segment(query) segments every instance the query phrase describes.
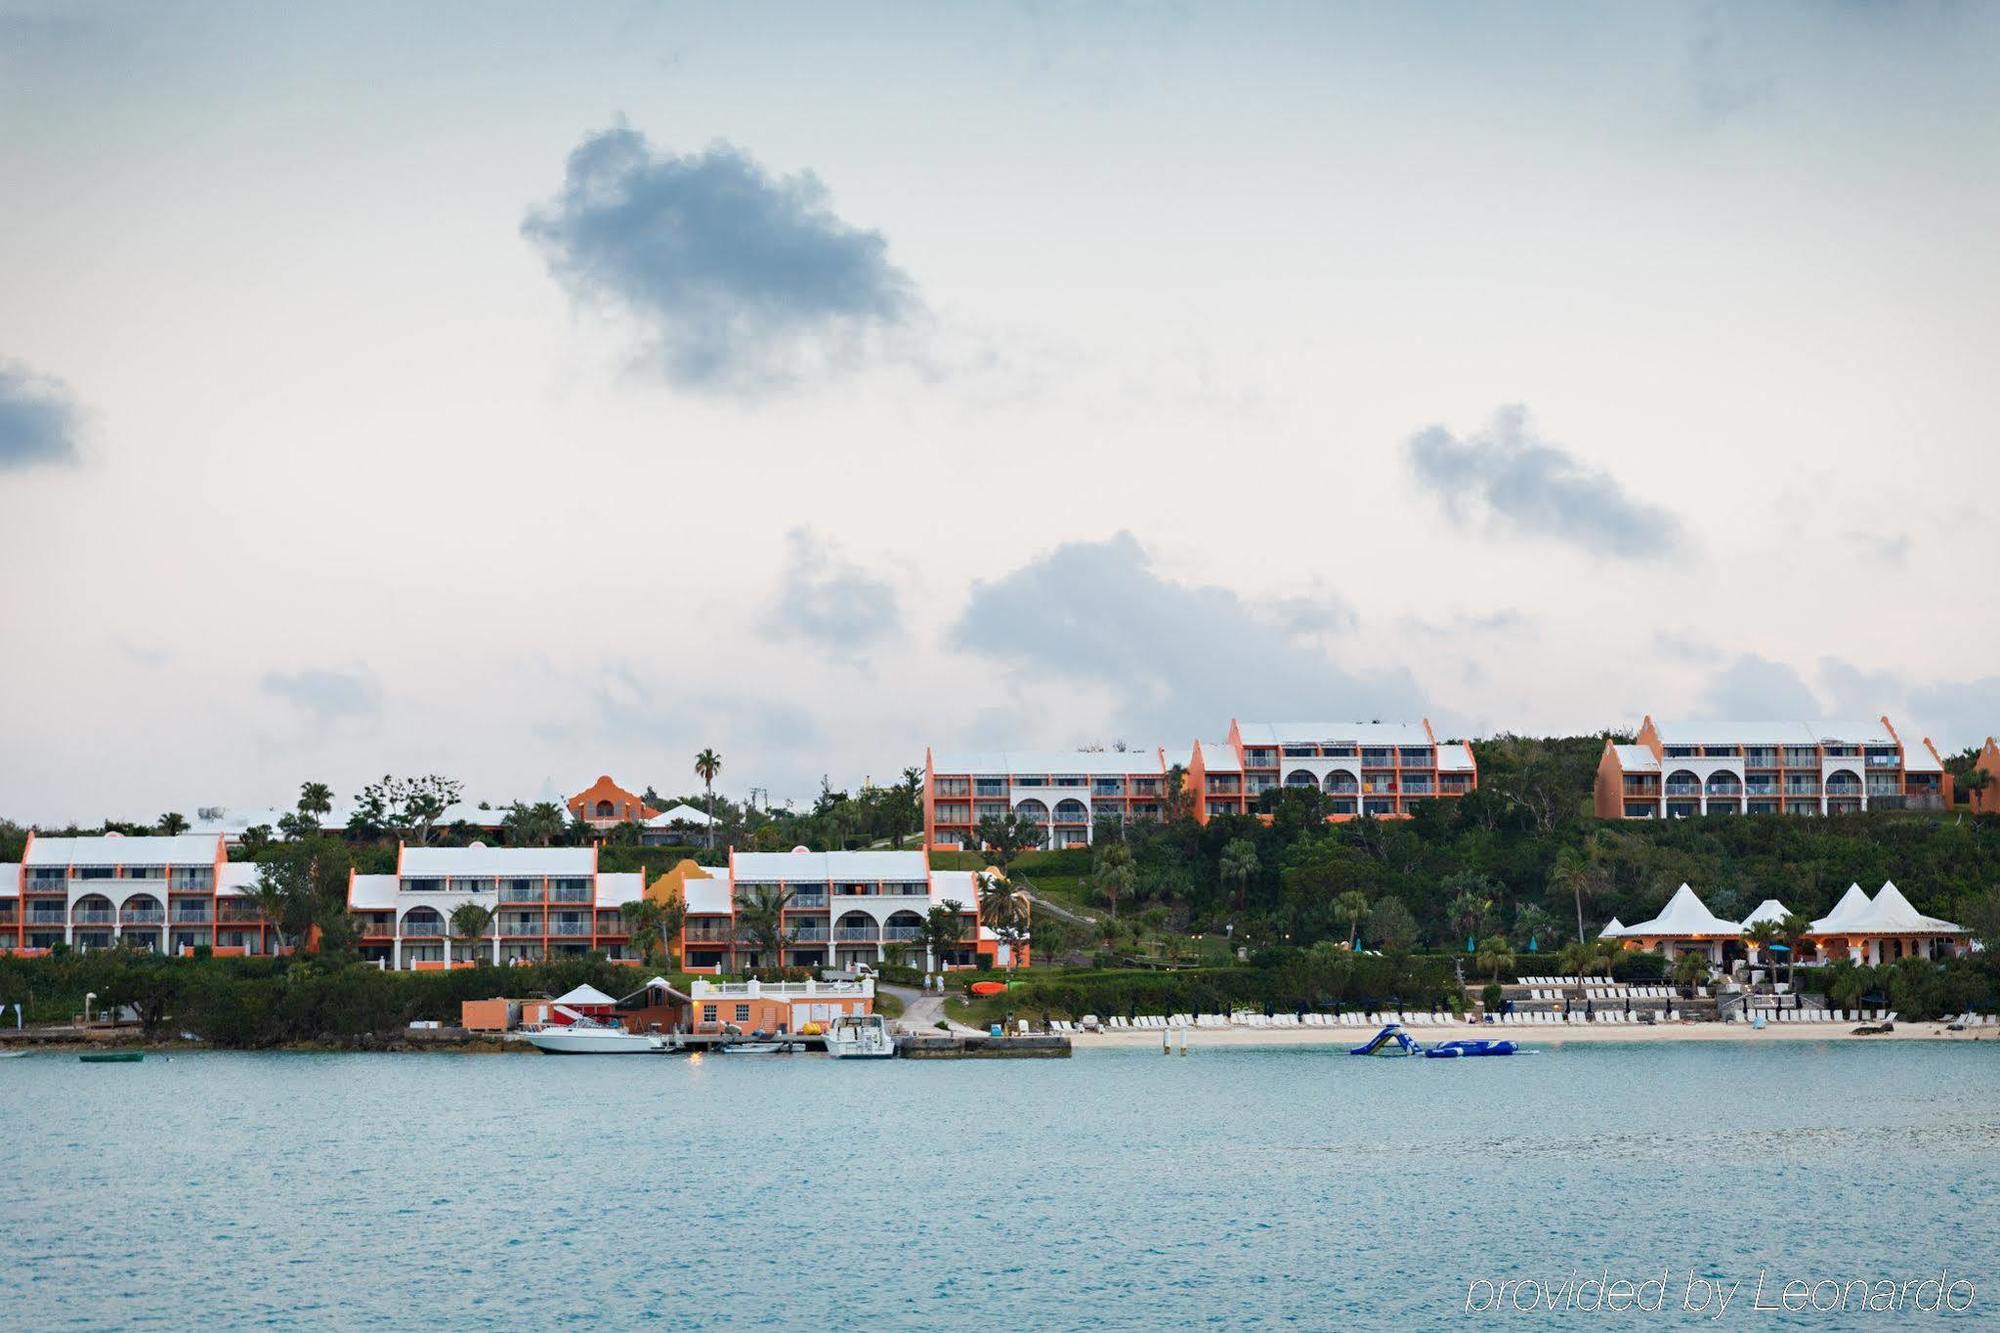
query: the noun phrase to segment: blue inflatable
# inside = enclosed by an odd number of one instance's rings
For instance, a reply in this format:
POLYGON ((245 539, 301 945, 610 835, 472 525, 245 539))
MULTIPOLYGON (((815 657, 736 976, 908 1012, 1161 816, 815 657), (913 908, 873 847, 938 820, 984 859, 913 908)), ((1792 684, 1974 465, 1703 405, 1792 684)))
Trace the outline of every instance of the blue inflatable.
POLYGON ((1510 1056, 1516 1054, 1518 1049, 1512 1041, 1504 1039, 1496 1040, 1466 1039, 1442 1042, 1424 1051, 1426 1058, 1463 1058, 1493 1056, 1510 1056))
POLYGON ((1411 1039, 1398 1024, 1387 1024, 1361 1046, 1350 1049, 1349 1054, 1364 1056, 1413 1056, 1423 1053, 1423 1048, 1411 1039))

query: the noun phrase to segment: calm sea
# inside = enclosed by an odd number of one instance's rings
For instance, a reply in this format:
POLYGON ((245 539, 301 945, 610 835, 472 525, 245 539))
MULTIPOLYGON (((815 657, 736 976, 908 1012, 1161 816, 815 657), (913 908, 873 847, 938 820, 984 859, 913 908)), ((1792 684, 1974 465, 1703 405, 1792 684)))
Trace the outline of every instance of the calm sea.
POLYGON ((1586 1046, 1502 1061, 1373 1061, 1320 1051, 1087 1052, 1068 1062, 836 1062, 817 1057, 602 1058, 193 1054, 99 1067, 48 1054, 0 1062, 0 1108, 13 1138, 12 1167, 0 1185, 0 1308, 9 1327, 380 1326, 854 1326, 991 1329, 1186 1326, 1423 1327, 1447 1322, 1687 1325, 1688 1276, 1742 1283, 1722 1326, 1813 1326, 1827 1316, 1749 1311, 1760 1270, 1769 1304, 1786 1280, 1965 1278, 1977 1292, 1964 1324, 2000 1326, 2000 1044, 1797 1045, 1586 1046), (1659 1314, 1548 1313, 1474 1312, 1491 1299, 1479 1280, 1564 1284, 1570 1276, 1648 1281, 1666 1275, 1659 1314))

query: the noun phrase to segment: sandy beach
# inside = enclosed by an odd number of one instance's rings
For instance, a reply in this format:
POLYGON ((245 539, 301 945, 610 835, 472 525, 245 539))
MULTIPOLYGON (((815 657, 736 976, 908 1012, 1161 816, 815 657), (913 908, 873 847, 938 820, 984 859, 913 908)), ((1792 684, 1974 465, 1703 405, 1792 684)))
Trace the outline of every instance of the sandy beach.
MULTIPOLYGON (((1510 1039, 1523 1046, 1537 1047, 1581 1043, 1711 1042, 1715 1041, 1764 1042, 1831 1041, 1874 1043, 1903 1040, 2000 1042, 2000 1028, 1948 1032, 1940 1022, 1898 1023, 1891 1033, 1856 1036, 1851 1023, 1771 1024, 1759 1031, 1746 1023, 1676 1022, 1647 1026, 1551 1026, 1520 1027, 1466 1024, 1413 1027, 1406 1029, 1415 1040, 1425 1044, 1454 1039, 1510 1039)), ((1323 1029, 1189 1028, 1186 1035, 1190 1049, 1209 1047, 1355 1046, 1363 1043, 1375 1028, 1323 1029)), ((1158 1048, 1164 1034, 1159 1030, 1071 1033, 1076 1048, 1158 1048)), ((1181 1041, 1178 1029, 1171 1034, 1176 1049, 1181 1041)))

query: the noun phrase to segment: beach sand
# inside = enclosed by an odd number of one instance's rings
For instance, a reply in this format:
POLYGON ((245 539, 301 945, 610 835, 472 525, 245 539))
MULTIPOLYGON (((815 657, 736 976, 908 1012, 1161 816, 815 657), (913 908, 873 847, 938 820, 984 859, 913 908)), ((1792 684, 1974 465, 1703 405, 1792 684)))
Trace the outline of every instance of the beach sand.
MULTIPOLYGON (((1424 1044, 1456 1039, 1510 1039, 1523 1046, 1551 1046, 1575 1043, 1631 1043, 1696 1041, 1785 1042, 1798 1041, 1835 1041, 1869 1043, 1903 1040, 2000 1041, 2000 1027, 1949 1033, 1941 1022, 1897 1023, 1893 1032, 1856 1037, 1851 1023, 1770 1024, 1760 1031, 1746 1023, 1674 1022, 1654 1025, 1582 1025, 1514 1026, 1467 1024, 1407 1027, 1412 1039, 1424 1044)), ((1187 1029, 1188 1048, 1315 1046, 1350 1047, 1360 1045, 1378 1029, 1371 1027, 1304 1029, 1198 1028, 1187 1029)), ((1071 1034, 1076 1048, 1159 1048, 1163 1034, 1160 1029, 1071 1034)), ((1176 1050, 1180 1043, 1179 1029, 1171 1034, 1176 1050)))

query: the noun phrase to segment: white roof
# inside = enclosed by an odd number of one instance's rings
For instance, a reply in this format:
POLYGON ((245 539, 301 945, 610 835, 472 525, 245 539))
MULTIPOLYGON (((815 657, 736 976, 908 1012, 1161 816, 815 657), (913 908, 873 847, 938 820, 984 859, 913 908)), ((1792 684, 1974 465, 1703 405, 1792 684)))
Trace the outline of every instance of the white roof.
POLYGON ((152 865, 213 866, 221 852, 216 834, 202 835, 158 836, 34 837, 22 864, 32 867, 69 866, 152 865))
POLYGON ((611 1005, 616 1003, 614 998, 587 984, 579 986, 555 999, 552 1003, 574 1005, 611 1005))
POLYGON ((1746 931, 1751 927, 1762 921, 1781 923, 1789 914, 1789 910, 1777 899, 1766 899, 1761 903, 1743 920, 1742 924, 1746 931))
POLYGON ((706 813, 685 803, 679 803, 645 821, 645 826, 651 828, 665 828, 675 824, 688 824, 706 827, 710 821, 706 813))
POLYGON ((1651 937, 1735 936, 1741 934, 1742 928, 1738 923, 1718 918, 1685 882, 1679 887, 1658 916, 1652 920, 1629 927, 1623 932, 1628 936, 1651 937))
POLYGON ((1737 720, 1686 720, 1654 723, 1663 744, 1676 745, 1703 744, 1761 746, 1806 746, 1832 742, 1893 745, 1897 742, 1880 721, 1828 720, 1791 721, 1783 720, 1745 721, 1737 720))
POLYGON ((499 828, 504 822, 509 811, 503 807, 478 808, 477 803, 459 802, 448 807, 434 822, 434 827, 449 828, 452 824, 461 822, 474 827, 499 828))
POLYGON ((1911 744, 1906 744, 1903 748, 1903 766, 1907 772, 1929 773, 1942 771, 1942 765, 1933 755, 1929 745, 1921 741, 1911 744))
POLYGON ((1857 933, 1916 934, 1952 934, 1965 933, 1962 927, 1950 922, 1918 913, 1892 881, 1884 883, 1871 904, 1860 910, 1847 926, 1848 931, 1857 933))
POLYGON ((1163 771, 1158 748, 1148 746, 1119 751, 1005 751, 975 752, 932 756, 932 771, 939 775, 1157 775, 1163 771))
POLYGON ((1606 925, 1597 938, 1615 938, 1625 933, 1626 929, 1620 921, 1614 916, 1606 925))
POLYGON ((0 863, 0 899, 12 899, 19 896, 21 881, 21 863, 0 863))
POLYGON ((1648 746, 1617 744, 1613 747, 1621 770, 1629 772, 1657 772, 1661 764, 1648 746))
POLYGON ((928 855, 920 851, 845 851, 833 852, 736 853, 732 870, 736 882, 823 883, 841 882, 922 881, 929 877, 928 855))
POLYGON ((726 870, 714 871, 714 877, 688 877, 683 881, 685 910, 689 914, 731 914, 731 883, 726 870))
POLYGON ((494 876, 587 876, 594 872, 596 864, 595 848, 407 847, 403 851, 401 872, 405 877, 494 876))
POLYGON ((1208 773, 1229 772, 1241 772, 1242 766, 1235 746, 1226 741, 1201 741, 1200 746, 1203 759, 1204 771, 1208 773))
POLYGON ((349 907, 356 910, 392 910, 397 906, 398 880, 394 874, 363 874, 354 876, 351 884, 349 907))
POLYGON ((217 887, 218 894, 229 896, 241 896, 255 888, 259 878, 259 866, 253 862, 238 862, 232 861, 224 864, 220 881, 217 887))
POLYGON ((1247 723, 1238 721, 1237 730, 1246 746, 1263 746, 1306 743, 1350 743, 1373 746, 1430 746, 1434 743, 1431 734, 1422 723, 1348 722, 1301 722, 1247 723))
POLYGON ((1476 769, 1475 761, 1469 745, 1464 743, 1445 743, 1437 746, 1437 767, 1440 771, 1457 772, 1468 772, 1476 769))
POLYGON ((965 870, 939 870, 931 872, 929 899, 933 906, 955 900, 965 911, 977 910, 979 895, 978 872, 965 870))
POLYGON ((617 907, 639 900, 644 894, 644 876, 638 872, 601 873, 597 877, 595 899, 597 907, 617 907))
POLYGON ((1810 928, 1813 933, 1838 933, 1849 927, 1870 905, 1867 895, 1859 888, 1858 883, 1851 883, 1849 888, 1828 915, 1813 921, 1810 928))

